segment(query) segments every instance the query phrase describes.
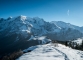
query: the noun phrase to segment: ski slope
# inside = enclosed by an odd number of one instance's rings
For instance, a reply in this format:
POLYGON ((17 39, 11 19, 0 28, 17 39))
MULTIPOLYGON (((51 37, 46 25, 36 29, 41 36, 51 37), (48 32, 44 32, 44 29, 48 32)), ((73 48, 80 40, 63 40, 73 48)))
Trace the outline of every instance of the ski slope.
POLYGON ((29 51, 27 50, 32 50, 32 51, 24 54, 20 57, 17 59, 15 60, 83 60, 83 51, 75 50, 73 49, 60 44, 57 44, 59 45, 55 47, 54 45, 50 44, 44 44, 46 45, 41 45, 33 46, 25 50, 29 51))

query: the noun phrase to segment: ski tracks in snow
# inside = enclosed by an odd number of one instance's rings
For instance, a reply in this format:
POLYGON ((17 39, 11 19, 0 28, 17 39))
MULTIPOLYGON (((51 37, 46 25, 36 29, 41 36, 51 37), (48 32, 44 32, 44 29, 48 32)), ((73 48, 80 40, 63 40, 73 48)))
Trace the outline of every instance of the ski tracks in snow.
POLYGON ((66 54, 56 48, 52 47, 54 49, 60 53, 64 56, 65 60, 69 60, 69 59, 66 54))

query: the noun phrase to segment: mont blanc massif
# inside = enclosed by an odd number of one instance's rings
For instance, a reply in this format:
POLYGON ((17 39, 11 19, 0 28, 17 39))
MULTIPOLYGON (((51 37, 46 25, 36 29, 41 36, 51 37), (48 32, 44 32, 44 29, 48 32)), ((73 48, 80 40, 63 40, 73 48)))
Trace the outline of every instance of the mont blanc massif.
MULTIPOLYGON (((73 45, 72 41, 73 42, 75 42, 79 44, 79 46, 82 42, 83 36, 83 27, 76 26, 72 24, 63 22, 64 21, 57 21, 47 22, 43 19, 38 17, 33 17, 33 18, 21 15, 22 16, 12 17, 8 17, 7 19, 1 18, 0 19, 0 57, 7 55, 11 55, 11 53, 20 49, 24 52, 22 55, 15 59, 18 60, 47 60, 45 59, 52 60, 83 60, 83 51, 75 49, 74 49, 71 47, 63 45, 66 44, 63 42, 67 42, 67 44, 71 43, 69 42, 70 40, 73 45)), ((2 58, 2 60, 5 60, 6 57, 6 60, 7 60, 6 56, 5 58, 2 58)), ((76 47, 76 44, 75 45, 76 47)))

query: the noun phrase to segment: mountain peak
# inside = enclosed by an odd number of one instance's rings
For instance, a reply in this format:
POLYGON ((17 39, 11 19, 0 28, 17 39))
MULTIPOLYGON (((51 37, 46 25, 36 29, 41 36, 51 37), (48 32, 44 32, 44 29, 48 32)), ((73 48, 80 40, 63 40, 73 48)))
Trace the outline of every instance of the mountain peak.
POLYGON ((21 15, 20 18, 21 16, 21 20, 26 20, 27 18, 27 16, 25 16, 21 15))
POLYGON ((6 19, 9 20, 13 18, 11 16, 6 19))
POLYGON ((22 20, 26 20, 27 18, 27 16, 21 15, 17 17, 19 18, 18 19, 22 20))

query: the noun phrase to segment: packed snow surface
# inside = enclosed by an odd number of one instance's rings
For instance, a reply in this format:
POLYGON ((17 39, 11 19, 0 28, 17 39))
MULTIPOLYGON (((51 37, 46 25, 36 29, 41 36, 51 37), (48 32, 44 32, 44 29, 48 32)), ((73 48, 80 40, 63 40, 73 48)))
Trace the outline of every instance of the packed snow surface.
POLYGON ((27 49, 27 52, 29 50, 33 50, 30 52, 28 52, 22 55, 22 56, 15 60, 83 60, 83 51, 76 50, 65 46, 60 44, 57 44, 59 45, 55 47, 55 46, 50 43, 51 44, 41 45, 33 46, 27 49))

